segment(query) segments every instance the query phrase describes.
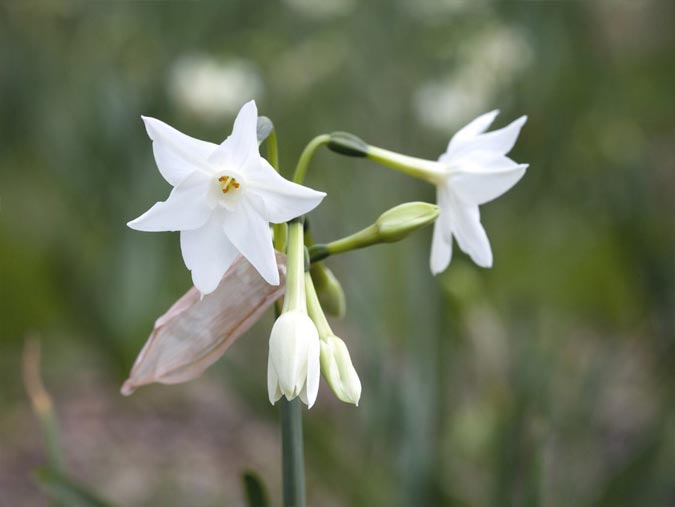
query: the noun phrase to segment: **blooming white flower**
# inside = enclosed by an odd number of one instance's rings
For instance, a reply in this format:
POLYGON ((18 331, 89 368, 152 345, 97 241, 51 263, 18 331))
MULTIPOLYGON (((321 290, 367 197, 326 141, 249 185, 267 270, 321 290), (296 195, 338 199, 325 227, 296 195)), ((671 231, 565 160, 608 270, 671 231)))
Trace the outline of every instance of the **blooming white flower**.
POLYGON ((191 272, 194 285, 204 295, 214 291, 238 254, 243 255, 270 285, 279 285, 279 277, 268 223, 282 223, 309 212, 321 202, 325 194, 291 182, 281 177, 259 153, 256 131, 257 123, 257 108, 253 100, 242 107, 234 123, 232 134, 220 145, 194 139, 153 118, 143 117, 148 134, 153 141, 153 149, 158 168, 164 179, 174 187, 168 199, 157 203, 141 216, 127 224, 130 228, 142 231, 180 231, 181 249, 185 264, 191 272))
POLYGON ((318 332, 313 322, 303 310, 291 310, 283 313, 276 321, 272 329, 269 344, 268 371, 268 390, 269 400, 273 404, 284 395, 289 401, 298 396, 310 409, 315 402, 318 394, 320 371, 320 346, 318 332))
POLYGON ((505 156, 513 147, 521 129, 526 121, 526 116, 522 116, 504 128, 490 132, 485 132, 499 112, 493 111, 480 116, 458 131, 451 139, 446 150, 437 161, 424 160, 395 153, 372 146, 368 146, 368 157, 433 183, 437 189, 437 202, 440 209, 440 214, 434 225, 430 262, 432 274, 437 274, 445 270, 450 262, 452 254, 452 241, 454 236, 461 250, 468 254, 475 263, 482 267, 492 267, 493 258, 489 240, 480 221, 479 206, 500 196, 516 184, 524 174, 529 164, 519 164, 505 156))

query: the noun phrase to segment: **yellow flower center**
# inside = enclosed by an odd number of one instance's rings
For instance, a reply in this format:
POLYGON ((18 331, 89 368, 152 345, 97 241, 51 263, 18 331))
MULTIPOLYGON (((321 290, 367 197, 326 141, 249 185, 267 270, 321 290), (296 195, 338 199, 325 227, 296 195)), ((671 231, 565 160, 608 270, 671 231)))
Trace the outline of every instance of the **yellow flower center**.
POLYGON ((220 183, 220 187, 223 194, 227 194, 231 189, 239 189, 240 185, 235 178, 228 176, 221 176, 218 180, 220 183))

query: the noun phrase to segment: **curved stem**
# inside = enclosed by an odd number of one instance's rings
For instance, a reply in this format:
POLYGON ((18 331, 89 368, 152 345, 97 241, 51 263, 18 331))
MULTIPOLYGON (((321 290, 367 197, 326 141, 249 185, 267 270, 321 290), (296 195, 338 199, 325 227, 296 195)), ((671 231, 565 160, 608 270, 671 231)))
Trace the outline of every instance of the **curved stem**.
POLYGON ((293 182, 300 184, 303 182, 308 169, 309 163, 315 152, 319 147, 328 143, 331 135, 325 134, 316 137, 306 145, 298 161, 293 177, 293 182))
POLYGON ((315 288, 310 274, 308 271, 305 275, 305 285, 307 304, 308 314, 316 326, 320 339, 324 339, 327 335, 332 335, 333 333, 323 311, 315 288))

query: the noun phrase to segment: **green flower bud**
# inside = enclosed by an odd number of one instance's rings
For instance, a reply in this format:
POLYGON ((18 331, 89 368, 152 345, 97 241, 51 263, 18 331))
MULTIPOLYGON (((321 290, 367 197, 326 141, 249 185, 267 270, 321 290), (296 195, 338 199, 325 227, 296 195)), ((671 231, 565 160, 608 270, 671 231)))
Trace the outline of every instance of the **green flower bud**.
POLYGON ((368 152, 368 145, 363 140, 352 134, 345 132, 334 132, 329 135, 327 147, 331 150, 340 154, 353 157, 366 157, 368 152))
POLYGON ((378 230, 380 242, 394 242, 399 241, 418 229, 433 223, 440 213, 439 207, 430 203, 420 202, 409 202, 397 206, 383 213, 377 220, 375 224, 378 230))
POLYGON ((348 349, 343 341, 339 338, 333 335, 321 337, 320 344, 321 349, 320 354, 321 372, 327 382, 333 391, 337 398, 344 402, 353 404, 357 406, 360 399, 362 387, 358 376, 352 364, 348 349))
POLYGON ((267 139, 275 128, 271 120, 267 117, 263 116, 259 116, 257 120, 257 124, 256 129, 257 140, 259 145, 267 139))
POLYGON ((422 202, 409 202, 397 206, 385 212, 377 219, 375 223, 349 236, 324 244, 313 245, 309 247, 310 261, 314 263, 322 260, 329 256, 367 247, 379 243, 395 242, 403 239, 416 230, 432 223, 441 214, 438 205, 422 202))
POLYGON ((344 317, 346 310, 346 298, 342 287, 339 281, 330 269, 320 262, 317 262, 311 265, 310 272, 321 306, 324 310, 328 314, 338 318, 344 317))

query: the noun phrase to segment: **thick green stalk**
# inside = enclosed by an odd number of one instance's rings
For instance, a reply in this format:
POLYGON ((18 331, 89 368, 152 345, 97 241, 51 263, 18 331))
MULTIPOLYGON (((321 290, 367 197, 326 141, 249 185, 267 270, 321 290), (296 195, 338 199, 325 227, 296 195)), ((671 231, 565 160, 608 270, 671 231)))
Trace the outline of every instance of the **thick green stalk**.
POLYGON ((306 507, 304 462, 303 447, 302 404, 299 398, 289 401, 283 396, 280 401, 282 438, 282 468, 283 490, 283 507, 306 507))
POLYGON ((305 264, 304 253, 303 225, 299 219, 296 219, 289 224, 288 237, 287 254, 286 294, 284 300, 283 311, 306 309, 304 279, 305 264))
MULTIPOLYGON (((280 401, 282 436, 282 467, 284 507, 305 507, 305 487, 302 424, 302 406, 299 398, 289 401, 283 396, 280 401)), ((287 256, 286 294, 284 298, 283 312, 298 310, 306 312, 305 291, 305 267, 304 236, 303 225, 301 219, 296 219, 289 223, 288 233, 287 256)))

